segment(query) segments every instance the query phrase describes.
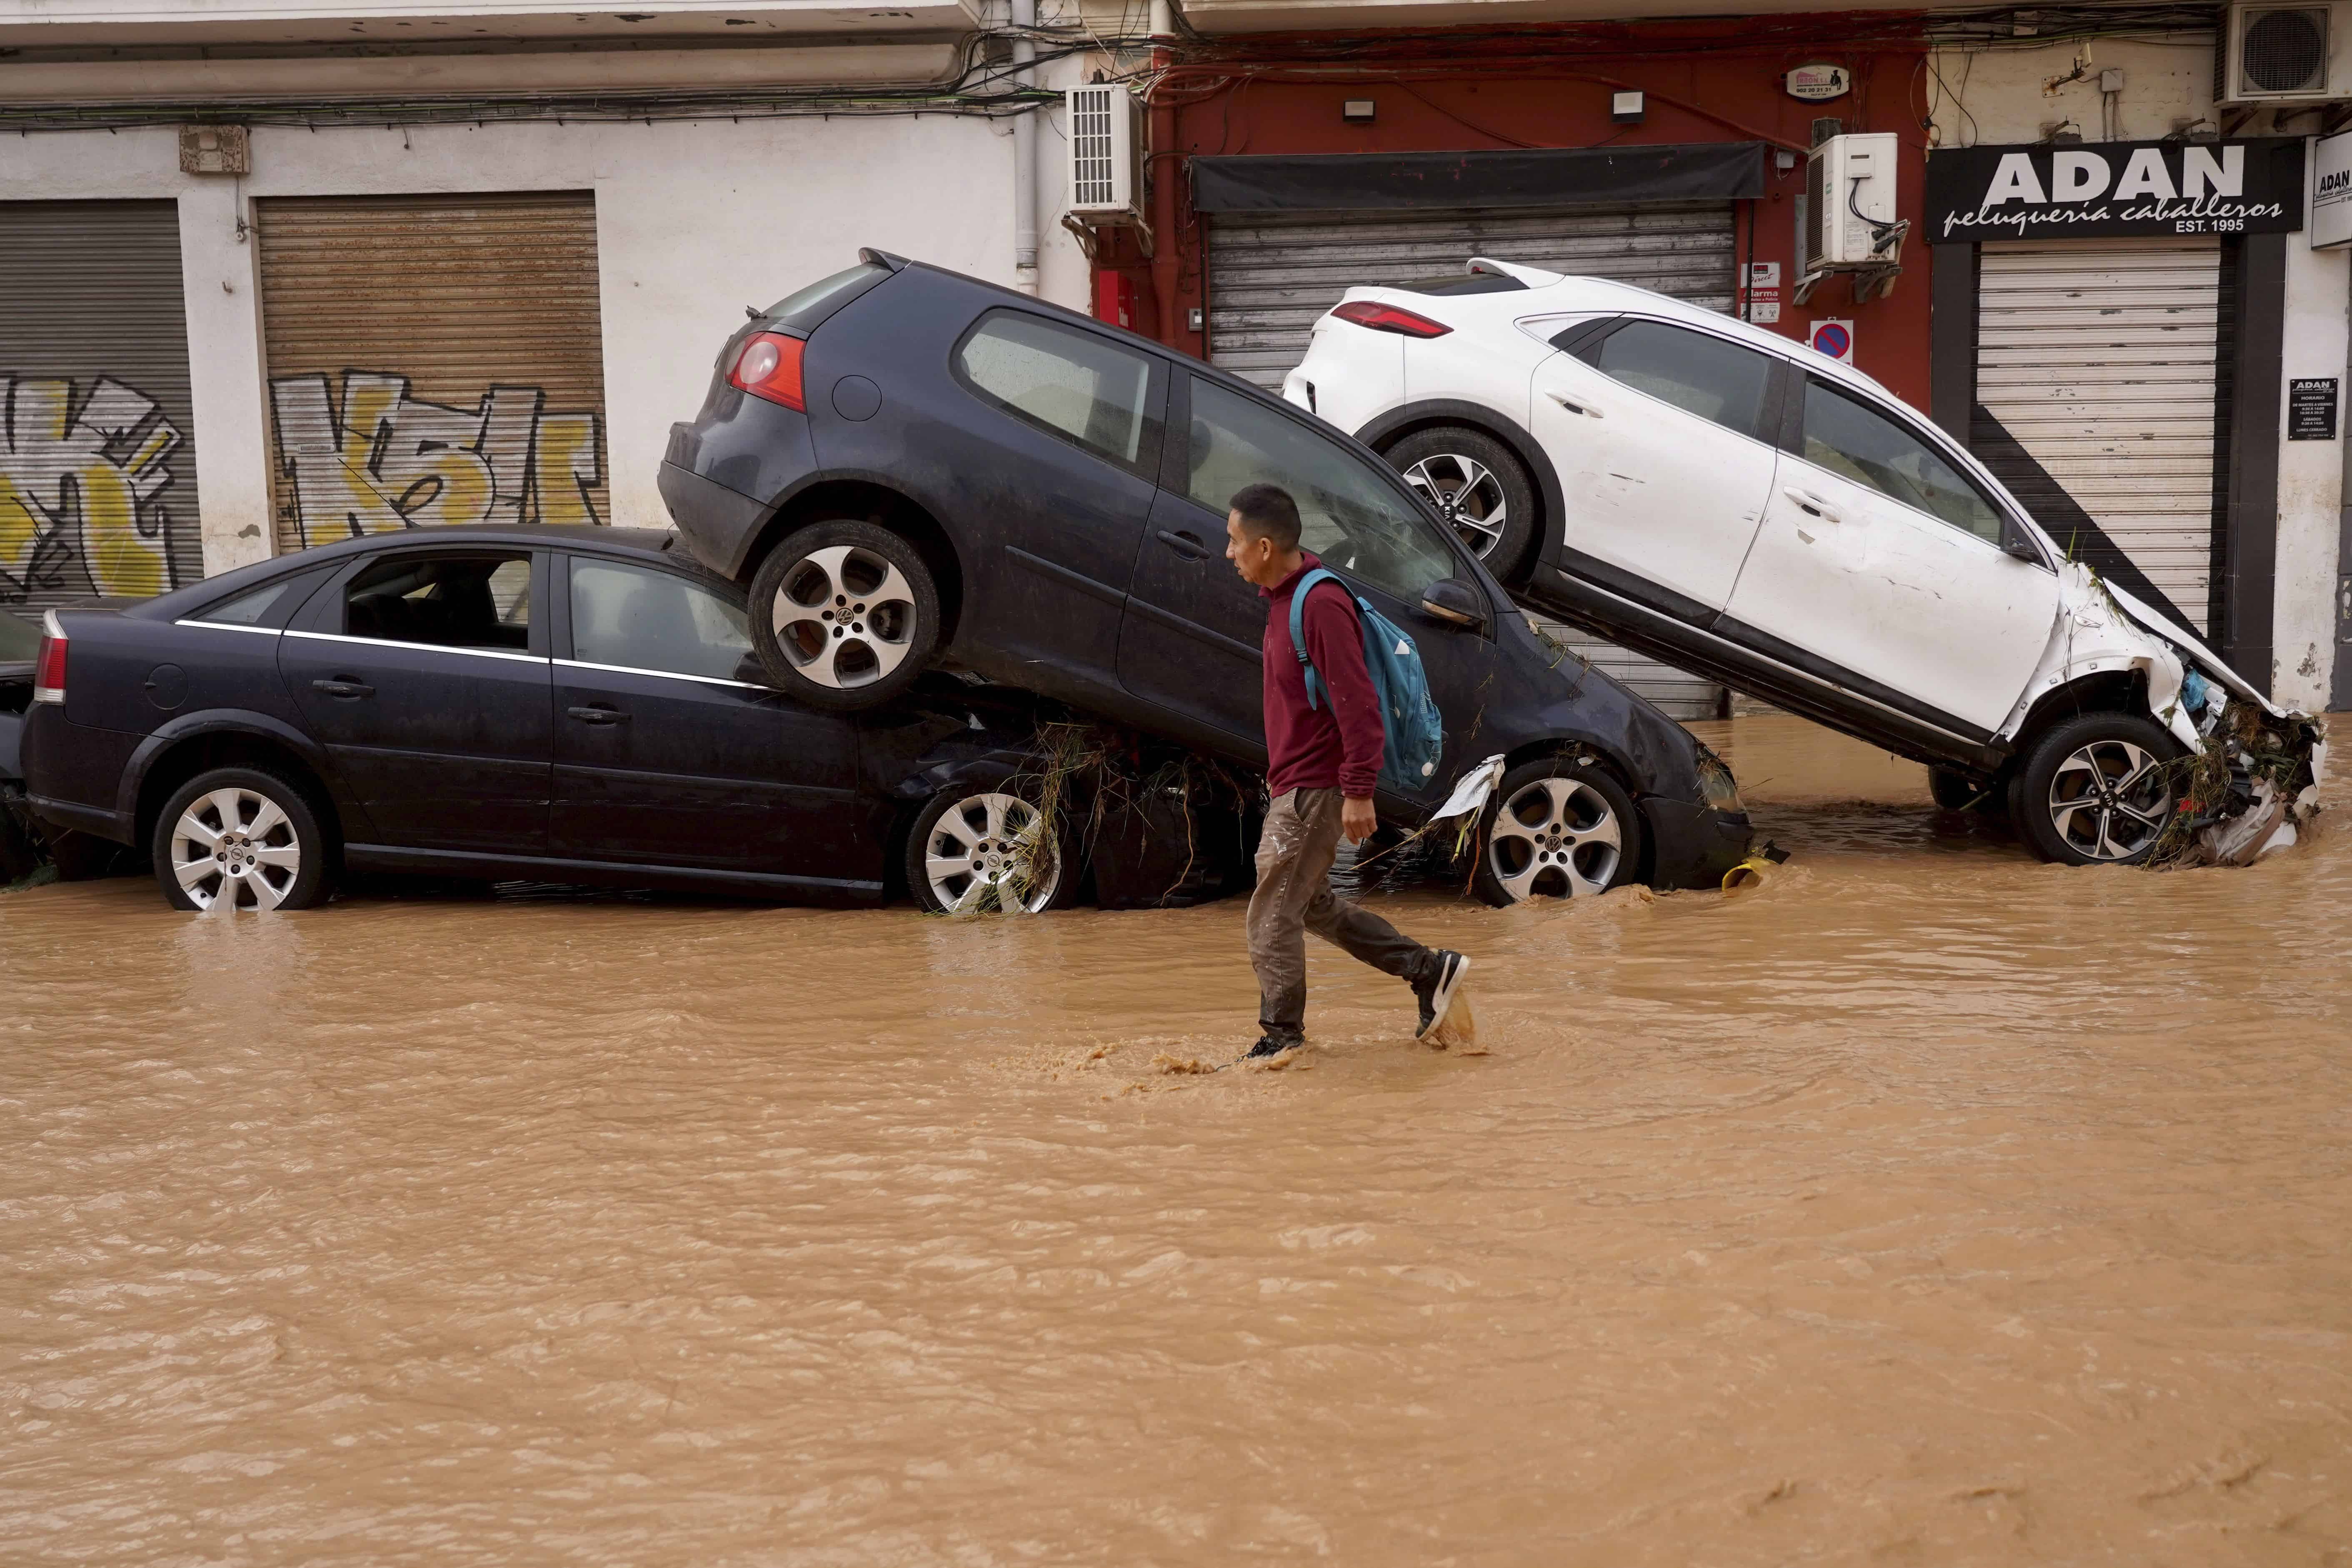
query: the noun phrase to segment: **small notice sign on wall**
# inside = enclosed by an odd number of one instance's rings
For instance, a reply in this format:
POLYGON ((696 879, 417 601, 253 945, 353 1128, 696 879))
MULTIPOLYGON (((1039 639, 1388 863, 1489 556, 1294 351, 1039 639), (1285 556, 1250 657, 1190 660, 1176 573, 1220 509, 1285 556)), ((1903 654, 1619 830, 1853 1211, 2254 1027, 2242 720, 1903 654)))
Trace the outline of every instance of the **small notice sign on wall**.
POLYGON ((2288 436, 2289 440, 2334 440, 2336 435, 2339 383, 2336 378, 2297 378, 2289 380, 2288 436))

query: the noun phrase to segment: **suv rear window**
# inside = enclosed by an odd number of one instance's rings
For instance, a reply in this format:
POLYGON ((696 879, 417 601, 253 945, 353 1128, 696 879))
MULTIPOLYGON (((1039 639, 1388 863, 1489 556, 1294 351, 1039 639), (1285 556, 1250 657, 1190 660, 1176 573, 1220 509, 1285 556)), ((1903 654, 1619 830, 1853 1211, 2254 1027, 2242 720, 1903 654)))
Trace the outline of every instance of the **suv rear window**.
POLYGON ((805 334, 831 314, 891 273, 889 268, 877 263, 861 261, 856 266, 803 287, 771 306, 765 314, 768 320, 805 334))
POLYGON ((1525 290, 1528 287, 1523 281, 1507 275, 1481 273, 1404 283, 1393 286, 1400 290, 1428 296, 1466 296, 1525 290))

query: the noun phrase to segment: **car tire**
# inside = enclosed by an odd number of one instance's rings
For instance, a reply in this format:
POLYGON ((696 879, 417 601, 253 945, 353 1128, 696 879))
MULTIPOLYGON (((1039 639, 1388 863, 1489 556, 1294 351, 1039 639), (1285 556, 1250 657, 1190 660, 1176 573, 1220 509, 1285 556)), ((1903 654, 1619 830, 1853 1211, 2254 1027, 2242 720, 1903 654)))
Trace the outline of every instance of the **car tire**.
POLYGON ((1517 456, 1500 439, 1468 426, 1443 426, 1415 431, 1389 447, 1384 457, 1453 528, 1455 533, 1497 580, 1510 584, 1519 576, 1536 540, 1538 506, 1533 487, 1517 456))
POLYGON ((750 632, 761 664, 777 688, 809 707, 837 713, 872 709, 898 696, 929 667, 938 650, 942 614, 932 574, 909 541, 873 523, 843 520, 818 522, 795 531, 772 549, 754 574, 749 595, 750 632))
POLYGON ((2170 763, 2184 754, 2177 741, 2150 719, 2122 712, 2084 713, 2052 726, 2032 742, 2011 790, 2011 812, 2021 837, 2041 858, 2068 865, 2137 864, 2147 859, 2172 812, 2176 794, 2170 763))
POLYGON ((936 795, 918 815, 905 842, 904 870, 908 886, 919 905, 929 913, 1041 912, 1066 907, 1076 900, 1082 875, 1075 846, 1059 812, 1052 823, 1037 825, 1039 809, 1029 794, 1010 784, 957 785, 936 795), (1041 868, 1033 856, 1044 849, 1046 863, 1041 868))
POLYGON ((1603 770, 1555 756, 1527 763, 1507 772, 1481 814, 1475 841, 1477 859, 1474 884, 1482 900, 1500 908, 1537 896, 1593 896, 1634 879, 1642 860, 1643 822, 1627 792, 1603 770))
POLYGON ((197 912, 215 909, 299 910, 316 907, 331 896, 335 879, 336 849, 321 810, 304 789, 277 773, 252 768, 228 767, 205 771, 185 783, 167 799, 152 831, 152 848, 156 879, 172 908, 197 912))
POLYGON ((1988 783, 1949 768, 1931 765, 1928 769, 1929 790, 1937 807, 1951 812, 1973 811, 1997 815, 2006 814, 2009 791, 2001 783, 1988 783))

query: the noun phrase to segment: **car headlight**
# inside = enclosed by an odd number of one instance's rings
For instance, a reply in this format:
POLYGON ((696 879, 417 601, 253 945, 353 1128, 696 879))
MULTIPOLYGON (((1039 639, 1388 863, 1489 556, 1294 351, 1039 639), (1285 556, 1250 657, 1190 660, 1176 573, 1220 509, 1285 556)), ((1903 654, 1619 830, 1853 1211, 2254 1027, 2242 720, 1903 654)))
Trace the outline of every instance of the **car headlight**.
POLYGON ((1718 812, 1744 814, 1745 807, 1731 771, 1722 761, 1702 746, 1697 764, 1697 773, 1704 800, 1710 808, 1718 812))

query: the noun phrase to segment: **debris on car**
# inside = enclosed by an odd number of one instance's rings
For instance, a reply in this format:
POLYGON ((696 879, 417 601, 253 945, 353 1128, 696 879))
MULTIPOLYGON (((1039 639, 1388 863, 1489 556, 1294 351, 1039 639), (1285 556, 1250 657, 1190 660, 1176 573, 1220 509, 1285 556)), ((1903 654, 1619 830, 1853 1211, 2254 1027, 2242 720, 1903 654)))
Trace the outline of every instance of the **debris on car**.
POLYGON ((2175 764, 2177 805, 2147 863, 2161 868, 2208 865, 2245 866, 2297 842, 2303 828, 2315 814, 2326 749, 2325 724, 2302 713, 2277 714, 2231 694, 2191 669, 2184 680, 2179 707, 2198 723, 2199 748, 2175 764))

